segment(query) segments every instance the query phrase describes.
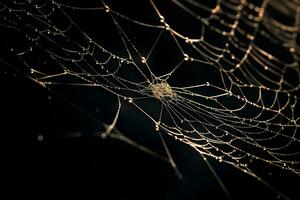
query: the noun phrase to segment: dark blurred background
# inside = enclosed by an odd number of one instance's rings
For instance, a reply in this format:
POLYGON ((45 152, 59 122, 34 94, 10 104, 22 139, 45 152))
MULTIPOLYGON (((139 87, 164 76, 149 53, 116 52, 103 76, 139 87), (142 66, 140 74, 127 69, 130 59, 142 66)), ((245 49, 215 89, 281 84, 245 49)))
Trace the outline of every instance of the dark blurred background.
MULTIPOLYGON (((5 27, 0 29, 1 46, 0 79, 1 141, 3 149, 1 165, 4 166, 2 184, 4 191, 2 199, 87 199, 91 200, 102 199, 201 199, 228 199, 200 155, 188 146, 164 134, 167 145, 183 177, 183 181, 179 179, 170 164, 146 153, 124 142, 109 138, 103 139, 97 134, 105 130, 102 124, 111 122, 117 109, 117 101, 114 96, 98 88, 80 87, 73 87, 61 85, 46 89, 16 70, 24 64, 17 59, 14 53, 9 51, 11 46, 22 46, 22 32, 16 32, 5 27)), ((283 199, 276 193, 271 190, 261 182, 226 164, 209 159, 209 161, 227 188, 232 199, 283 199)), ((165 153, 158 135, 154 130, 152 123, 133 106, 123 102, 120 117, 117 123, 117 128, 126 136, 165 156, 165 153)), ((292 174, 269 166, 266 170, 262 164, 261 170, 257 167, 257 174, 292 199, 298 199, 299 178, 292 174)), ((99 40, 108 38, 110 33, 104 33, 104 26, 99 18, 82 28, 96 35, 96 30, 103 33, 99 40), (99 26, 94 25, 99 22, 99 26)), ((85 19, 85 15, 76 17, 85 19)), ((128 5, 128 8, 137 9, 128 5)), ((188 31, 196 35, 197 31, 193 32, 188 31)), ((111 45, 107 39, 107 45, 111 45)))

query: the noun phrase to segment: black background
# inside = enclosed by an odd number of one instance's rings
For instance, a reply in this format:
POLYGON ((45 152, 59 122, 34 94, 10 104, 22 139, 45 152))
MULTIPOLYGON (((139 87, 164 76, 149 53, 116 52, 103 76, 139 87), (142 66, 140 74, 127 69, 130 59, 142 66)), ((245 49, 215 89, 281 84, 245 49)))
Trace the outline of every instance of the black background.
MULTIPOLYGON (((2 54, 1 58, 9 62, 1 62, 0 75, 1 142, 3 147, 1 164, 4 168, 2 182, 5 196, 1 199, 144 199, 228 199, 211 173, 198 154, 187 146, 167 136, 165 138, 177 165, 184 177, 183 181, 178 179, 171 165, 145 153, 123 142, 108 138, 103 140, 93 133, 105 130, 98 122, 110 122, 116 109, 116 99, 111 99, 106 92, 91 88, 79 88, 61 87, 48 90, 42 87, 15 70, 21 63, 8 50, 11 42, 19 33, 14 35, 5 28, 1 29, 2 54), (42 135, 43 141, 37 140, 42 135), (112 102, 107 107, 107 101, 112 102)), ((232 199, 279 199, 278 195, 260 182, 225 164, 209 160, 229 191, 232 199)), ((142 137, 151 144, 161 150, 161 144, 157 134, 144 118, 130 105, 124 103, 125 107, 122 111, 117 126, 123 133, 127 133, 132 136, 142 137)), ((271 168, 256 172, 270 183, 292 199, 299 199, 298 189, 299 185, 299 178, 287 172, 280 172, 279 175, 269 174, 277 171, 271 168)))

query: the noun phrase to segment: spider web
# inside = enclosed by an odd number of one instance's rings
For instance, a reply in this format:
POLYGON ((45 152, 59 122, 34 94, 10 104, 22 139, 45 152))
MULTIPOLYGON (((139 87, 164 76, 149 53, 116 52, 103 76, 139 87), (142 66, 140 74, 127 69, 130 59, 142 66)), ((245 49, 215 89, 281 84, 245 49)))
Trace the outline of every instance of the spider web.
MULTIPOLYGON (((276 166, 299 175, 300 171, 299 118, 295 112, 298 98, 297 93, 300 87, 299 54, 300 2, 296 0, 284 1, 269 1, 223 0, 211 1, 175 0, 160 2, 151 0, 136 2, 132 1, 120 2, 111 1, 93 2, 83 2, 39 1, 30 0, 26 1, 1 1, 1 26, 21 32, 27 42, 10 47, 10 51, 22 61, 23 65, 17 69, 42 86, 49 88, 55 85, 69 85, 81 87, 93 87, 108 91, 118 99, 119 107, 115 119, 102 136, 107 137, 114 129, 121 109, 124 104, 129 104, 135 107, 153 122, 153 129, 161 134, 167 134, 197 150, 204 160, 208 157, 227 163, 262 181, 251 169, 251 162, 258 160, 268 165, 276 166), (85 25, 92 19, 93 26, 85 25), (87 16, 84 19, 77 16, 87 16)), ((175 167, 170 152, 166 151, 175 167)), ((133 141, 123 139, 129 143, 133 141)))

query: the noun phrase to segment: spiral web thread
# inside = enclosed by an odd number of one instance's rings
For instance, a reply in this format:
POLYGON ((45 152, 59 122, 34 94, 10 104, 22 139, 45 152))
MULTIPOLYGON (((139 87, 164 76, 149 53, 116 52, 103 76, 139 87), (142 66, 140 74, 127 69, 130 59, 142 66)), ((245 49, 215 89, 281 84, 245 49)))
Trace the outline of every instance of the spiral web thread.
MULTIPOLYGON (((107 1, 88 6, 74 3, 64 4, 57 1, 29 1, 7 1, 1 2, 0 26, 22 32, 28 42, 24 47, 12 48, 11 52, 19 57, 24 64, 23 72, 36 82, 46 87, 53 85, 70 85, 94 87, 108 91, 120 98, 120 104, 130 103, 153 121, 153 129, 167 134, 197 150, 203 158, 210 157, 229 164, 259 179, 250 169, 249 164, 255 160, 259 160, 267 164, 274 165, 299 175, 300 153, 299 119, 295 112, 300 84, 299 55, 300 2, 296 0, 284 1, 275 0, 267 1, 225 0, 210 1, 174 0, 167 1, 172 7, 172 12, 184 13, 197 27, 197 36, 191 36, 187 33, 176 29, 176 22, 167 23, 171 20, 156 0, 143 1, 147 8, 146 12, 152 13, 151 20, 121 12, 107 1), (97 40, 76 21, 76 12, 100 15, 114 27, 120 42, 115 50, 97 40), (152 62, 160 52, 159 44, 166 40, 172 50, 174 61, 164 73, 155 72, 155 67, 152 62), (150 48, 140 50, 129 30, 133 27, 151 32, 150 48), (145 100, 156 101, 160 106, 159 114, 151 113, 144 105, 145 100), (34 56, 37 51, 42 55, 38 59, 34 56), (211 71, 207 77, 201 73, 211 71), (189 75, 196 77, 191 82, 189 75), (187 75, 181 77, 181 72, 187 75)), ((113 38, 102 38, 107 42, 117 40, 113 38)), ((101 17, 97 19, 101 27, 101 17)))

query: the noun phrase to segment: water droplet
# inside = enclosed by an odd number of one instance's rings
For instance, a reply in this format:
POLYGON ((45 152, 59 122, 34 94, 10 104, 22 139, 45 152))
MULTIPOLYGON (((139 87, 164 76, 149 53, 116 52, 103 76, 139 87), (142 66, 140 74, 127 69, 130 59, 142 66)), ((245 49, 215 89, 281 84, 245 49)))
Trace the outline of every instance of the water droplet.
POLYGON ((141 57, 141 61, 142 63, 146 63, 146 58, 145 57, 141 57))
POLYGON ((295 52, 295 48, 293 47, 292 46, 289 50, 291 51, 289 52, 293 52, 291 53, 295 52))
POLYGON ((108 134, 104 132, 103 133, 102 132, 100 136, 102 139, 106 139, 108 135, 106 135, 108 134))
POLYGON ((267 70, 268 70, 268 66, 264 66, 264 69, 267 70))
POLYGON ((184 60, 187 61, 189 60, 189 58, 188 54, 184 54, 184 60))
POLYGON ((158 16, 160 17, 160 22, 163 23, 165 22, 165 20, 163 16, 162 15, 158 16))
POLYGON ((110 8, 106 5, 105 6, 105 12, 108 12, 106 13, 110 12, 110 8))
POLYGON ((166 30, 170 30, 170 28, 169 24, 165 23, 165 28, 166 30))
POLYGON ((159 131, 159 125, 157 123, 155 126, 155 130, 158 131, 159 131))
POLYGON ((273 56, 270 54, 268 54, 268 59, 271 60, 272 60, 273 56))

